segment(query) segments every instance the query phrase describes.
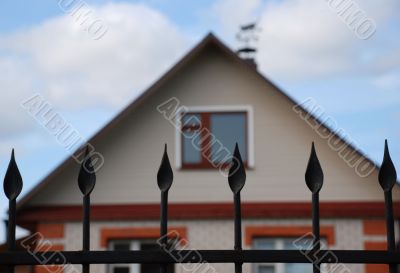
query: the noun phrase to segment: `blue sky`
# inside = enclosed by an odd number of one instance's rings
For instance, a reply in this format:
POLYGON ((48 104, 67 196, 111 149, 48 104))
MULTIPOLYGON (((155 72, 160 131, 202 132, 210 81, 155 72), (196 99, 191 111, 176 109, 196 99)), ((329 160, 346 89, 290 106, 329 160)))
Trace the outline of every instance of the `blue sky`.
MULTIPOLYGON (((5 0, 0 3, 0 89, 3 94, 0 113, 0 173, 5 173, 12 147, 16 148, 16 157, 25 183, 24 194, 69 155, 43 127, 34 120, 19 104, 37 92, 48 100, 57 111, 85 137, 90 137, 208 33, 212 31, 232 48, 239 47, 235 37, 239 25, 257 20, 260 28, 257 60, 261 72, 285 90, 288 94, 299 102, 313 96, 326 111, 325 115, 333 116, 340 127, 345 129, 357 143, 358 147, 376 162, 381 162, 384 138, 389 138, 392 156, 396 166, 400 168, 400 130, 398 124, 400 117, 400 41, 397 34, 400 24, 400 4, 394 0, 372 1, 353 1, 371 19, 376 23, 376 31, 369 39, 361 40, 346 24, 333 7, 324 0, 217 0, 192 1, 178 0, 122 1, 87 1, 95 17, 100 19, 107 28, 107 33, 100 40, 93 40, 72 15, 64 12, 55 0, 28 1, 16 0, 5 0)), ((0 216, 5 217, 6 199, 1 197, 0 216)))

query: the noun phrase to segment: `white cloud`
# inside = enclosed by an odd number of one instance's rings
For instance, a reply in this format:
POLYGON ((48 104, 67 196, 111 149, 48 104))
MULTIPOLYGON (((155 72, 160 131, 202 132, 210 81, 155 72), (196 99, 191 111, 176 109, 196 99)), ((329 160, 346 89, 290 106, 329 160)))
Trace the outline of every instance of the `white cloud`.
POLYGON ((382 75, 378 76, 372 80, 372 83, 378 88, 382 90, 388 91, 392 91, 397 93, 400 88, 400 73, 398 70, 397 73, 389 73, 382 75))
MULTIPOLYGON (((390 33, 386 30, 388 22, 400 13, 400 2, 395 0, 387 0, 380 2, 372 0, 354 1, 365 13, 368 17, 373 19, 377 25, 377 32, 368 40, 360 40, 337 13, 329 4, 327 0, 294 0, 272 1, 251 1, 247 4, 228 5, 226 0, 219 0, 215 6, 224 7, 216 10, 221 13, 219 17, 222 25, 227 25, 226 30, 232 32, 226 35, 234 36, 232 31, 237 31, 241 18, 251 18, 256 19, 258 14, 260 15, 259 26, 262 30, 258 44, 259 53, 257 59, 261 70, 273 79, 284 81, 299 81, 328 76, 347 76, 351 74, 367 74, 373 72, 375 64, 379 62, 382 55, 387 54, 387 48, 394 45, 393 36, 389 36, 393 44, 382 44, 382 40, 387 39, 390 33), (240 14, 239 19, 235 20, 235 14, 240 14)), ((400 62, 396 62, 397 67, 400 62)))
MULTIPOLYGON (((49 19, 39 25, 13 33, 0 36, 0 88, 2 95, 2 106, 0 110, 0 139, 7 144, 15 143, 16 139, 43 130, 26 112, 19 104, 36 93, 40 93, 58 110, 68 112, 78 111, 86 107, 104 107, 118 110, 128 103, 154 81, 180 57, 188 46, 188 41, 178 28, 161 13, 141 4, 110 4, 94 8, 95 15, 104 21, 108 29, 107 33, 99 40, 93 40, 69 14, 49 19)), ((1 154, 4 149, 0 146, 1 154)))
POLYGON ((2 98, 1 97, 2 103, 0 109, 0 142, 4 143, 5 139, 19 134, 25 131, 29 131, 32 127, 31 120, 20 107, 20 103, 27 94, 27 90, 31 90, 33 88, 31 85, 32 80, 31 76, 31 72, 25 65, 25 63, 17 59, 9 58, 0 58, 0 87, 2 98))
MULTIPOLYGON (((0 110, 1 136, 6 136, 32 128, 32 122, 25 112, 16 110, 20 102, 36 92, 42 93, 55 107, 74 110, 89 106, 104 106, 119 109, 159 76, 188 48, 189 41, 179 28, 161 13, 142 4, 112 3, 93 8, 96 16, 102 19, 109 30, 100 40, 93 40, 69 14, 50 19, 39 25, 11 34, 0 36, 0 89, 8 95, 3 98, 3 106, 0 110), (12 121, 7 117, 7 113, 15 113, 12 121)), ((382 52, 384 45, 377 49, 375 40, 361 41, 351 32, 324 0, 293 0, 273 1, 251 0, 247 1, 231 0, 219 0, 209 8, 218 20, 214 27, 222 26, 224 33, 223 37, 234 37, 239 25, 257 19, 262 30, 258 47, 260 51, 257 57, 261 70, 273 79, 282 82, 305 80, 338 74, 367 73, 379 70, 379 75, 386 75, 400 63, 396 49, 382 52)), ((377 21, 378 29, 376 34, 379 38, 386 33, 382 27, 388 19, 399 13, 399 2, 395 0, 385 0, 385 5, 372 0, 366 0, 359 4, 371 18, 377 21)), ((379 84, 383 81, 374 81, 379 84)))
POLYGON ((249 23, 254 20, 257 15, 257 8, 262 4, 262 0, 248 0, 244 1, 240 0, 219 0, 211 7, 212 13, 217 17, 219 22, 221 26, 224 31, 229 33, 236 32, 240 24, 245 24, 249 23))
MULTIPOLYGON (((111 3, 94 8, 95 14, 104 21, 108 29, 106 35, 99 40, 94 40, 78 25, 73 17, 68 14, 47 20, 41 24, 15 33, 0 36, 0 87, 3 93, 0 115, 0 137, 4 140, 11 136, 29 132, 36 125, 20 106, 20 102, 38 92, 48 99, 59 110, 76 111, 85 107, 111 107, 116 110, 130 101, 184 53, 190 43, 182 31, 163 14, 142 4, 111 3)), ((370 82, 378 86, 398 85, 392 70, 399 66, 398 47, 393 41, 393 32, 387 31, 384 24, 400 13, 400 2, 396 0, 384 0, 384 4, 373 0, 357 1, 360 7, 377 22, 378 29, 375 35, 368 41, 360 41, 329 6, 326 0, 284 0, 274 1, 252 0, 247 1, 231 0, 219 0, 209 8, 218 21, 214 27, 225 29, 222 38, 234 37, 239 25, 257 19, 262 30, 258 47, 260 51, 257 58, 262 72, 278 82, 303 81, 345 75, 375 73, 370 82)))
MULTIPOLYGON (((68 14, 51 19, 36 27, 0 38, 0 51, 5 51, 9 55, 14 56, 14 62, 20 61, 31 77, 29 86, 24 86, 32 92, 34 87, 38 88, 36 92, 44 93, 53 103, 75 108, 90 105, 103 105, 115 107, 120 107, 134 97, 172 64, 187 46, 187 41, 180 33, 179 29, 160 13, 140 4, 108 4, 95 9, 95 14, 104 21, 108 28, 107 32, 100 40, 94 40, 76 23, 74 18, 68 14)), ((19 76, 10 79, 19 80, 22 76, 18 67, 14 69, 19 76)))

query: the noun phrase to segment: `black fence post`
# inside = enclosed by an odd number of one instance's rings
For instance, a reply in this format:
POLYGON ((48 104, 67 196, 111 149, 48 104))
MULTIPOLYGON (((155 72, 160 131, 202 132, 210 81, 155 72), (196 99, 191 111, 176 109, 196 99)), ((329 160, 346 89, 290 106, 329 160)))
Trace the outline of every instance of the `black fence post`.
MULTIPOLYGON (((385 140, 384 155, 378 178, 380 184, 384 192, 385 204, 386 225, 387 233, 387 247, 389 252, 393 252, 396 250, 395 241, 394 222, 393 209, 392 194, 392 190, 397 180, 397 174, 393 163, 390 156, 387 140, 385 140)), ((397 273, 397 264, 389 264, 390 273, 397 273)))
MULTIPOLYGON (((23 184, 22 178, 15 160, 14 149, 12 151, 11 157, 6 173, 4 180, 4 190, 5 194, 9 201, 8 217, 7 240, 7 246, 9 251, 16 251, 16 234, 15 236, 16 228, 16 200, 22 190, 23 184)), ((10 273, 14 273, 15 269, 14 265, 7 266, 7 271, 10 273)))
POLYGON ((306 184, 312 193, 312 223, 313 237, 313 251, 317 260, 313 262, 313 273, 320 273, 320 262, 317 255, 320 251, 321 244, 320 243, 320 225, 319 202, 319 192, 322 188, 324 176, 321 166, 316 153, 315 148, 314 141, 312 144, 311 152, 305 175, 306 184))
MULTIPOLYGON (((236 144, 233 155, 231 166, 229 170, 229 174, 228 179, 229 185, 233 193, 234 205, 234 249, 237 251, 242 251, 242 241, 241 218, 241 202, 240 193, 245 184, 246 178, 246 174, 245 169, 240 153, 237 142, 236 144)), ((235 263, 235 273, 242 273, 242 263, 235 263)))
MULTIPOLYGON (((160 238, 161 248, 167 249, 168 240, 167 236, 168 228, 168 192, 172 184, 173 180, 173 173, 168 156, 167 151, 167 144, 165 144, 164 152, 160 166, 157 175, 157 180, 158 186, 161 192, 160 215, 160 238)), ((168 264, 160 264, 160 273, 167 273, 168 264)))
MULTIPOLYGON (((82 232, 83 230, 82 243, 82 248, 83 252, 90 251, 90 195, 93 190, 95 186, 96 180, 96 176, 94 170, 89 153, 89 148, 87 145, 85 153, 85 157, 81 165, 81 166, 78 178, 78 185, 83 195, 83 225, 82 232)), ((82 273, 90 273, 90 264, 82 264, 82 273)))

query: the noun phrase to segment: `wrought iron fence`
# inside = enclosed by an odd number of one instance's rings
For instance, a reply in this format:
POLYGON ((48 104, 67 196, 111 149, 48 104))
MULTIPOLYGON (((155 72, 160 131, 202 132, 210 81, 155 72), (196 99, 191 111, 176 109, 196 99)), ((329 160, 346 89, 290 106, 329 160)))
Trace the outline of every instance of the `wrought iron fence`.
POLYGON ((387 251, 347 250, 321 250, 320 240, 319 192, 322 188, 324 175, 313 144, 311 149, 311 153, 305 175, 306 184, 312 194, 312 224, 313 250, 243 250, 242 246, 240 193, 246 181, 246 173, 237 144, 235 148, 228 178, 229 185, 233 193, 234 215, 234 250, 173 250, 168 253, 163 249, 167 244, 168 206, 168 193, 173 181, 173 172, 168 158, 166 145, 157 177, 158 186, 161 192, 160 217, 160 250, 118 251, 90 251, 90 195, 94 188, 96 181, 96 176, 92 167, 90 155, 87 148, 85 155, 86 160, 82 163, 78 178, 78 184, 83 196, 83 234, 81 251, 41 252, 37 254, 43 258, 40 262, 27 251, 17 251, 15 234, 16 224, 16 200, 22 189, 22 179, 15 160, 13 151, 4 181, 4 191, 9 201, 9 216, 7 238, 8 251, 0 253, 0 265, 8 268, 8 273, 14 272, 15 266, 24 265, 48 265, 81 264, 83 273, 90 273, 90 264, 160 264, 160 273, 167 273, 167 264, 204 262, 211 263, 235 263, 235 273, 242 272, 242 263, 312 263, 314 273, 320 272, 320 265, 325 263, 372 264, 388 264, 390 273, 397 273, 397 266, 400 262, 400 252, 396 251, 392 197, 392 190, 397 181, 396 171, 389 153, 387 141, 385 141, 384 157, 379 173, 378 179, 384 193, 387 235, 387 251), (202 261, 198 261, 198 254, 202 257, 202 261), (57 254, 62 254, 62 261, 57 254), (181 257, 178 262, 174 257, 181 257), (311 254, 306 257, 305 252, 311 254))

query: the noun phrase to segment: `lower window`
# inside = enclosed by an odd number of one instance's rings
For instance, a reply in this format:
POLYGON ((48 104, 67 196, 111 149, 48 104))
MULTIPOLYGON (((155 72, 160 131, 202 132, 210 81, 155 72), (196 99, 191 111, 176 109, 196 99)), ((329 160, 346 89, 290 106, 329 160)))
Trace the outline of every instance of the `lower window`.
MULTIPOLYGON (((153 240, 113 240, 115 241, 110 241, 109 246, 110 250, 120 251, 137 250, 156 250, 160 249, 159 245, 153 240)), ((115 265, 109 265, 108 273, 150 273, 159 272, 160 268, 159 264, 117 264, 115 265)), ((174 273, 174 264, 170 264, 167 269, 167 273, 174 273)))
MULTIPOLYGON (((310 245, 310 239, 284 238, 255 238, 253 241, 253 249, 260 250, 295 250, 299 249, 295 246, 301 245, 302 246, 306 246, 310 245), (300 241, 304 239, 304 242, 300 241)), ((253 269, 253 273, 309 273, 313 270, 311 264, 289 264, 291 263, 283 264, 263 264, 254 264, 253 269)), ((326 268, 325 265, 321 265, 321 272, 326 272, 326 268)), ((322 239, 321 241, 321 248, 326 245, 322 239)))

